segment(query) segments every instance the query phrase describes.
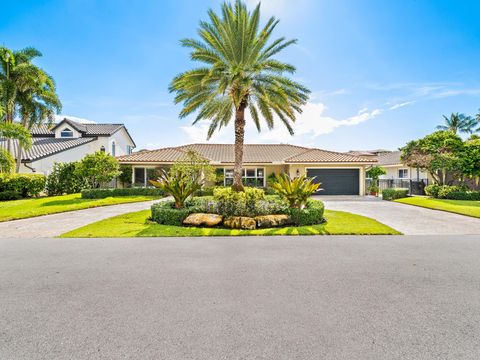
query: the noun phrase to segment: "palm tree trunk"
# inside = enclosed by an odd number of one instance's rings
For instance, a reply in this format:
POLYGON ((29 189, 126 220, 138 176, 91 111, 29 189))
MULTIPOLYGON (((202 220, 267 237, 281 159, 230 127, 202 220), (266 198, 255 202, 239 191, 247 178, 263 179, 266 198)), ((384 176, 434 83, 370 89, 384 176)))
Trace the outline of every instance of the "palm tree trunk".
POLYGON ((234 191, 244 191, 244 187, 242 181, 242 174, 243 151, 245 128, 245 113, 246 103, 242 102, 236 112, 235 117, 235 147, 234 145, 235 156, 234 175, 232 187, 234 191))
MULTIPOLYGON (((22 150, 23 150, 20 144, 20 142, 18 142, 16 158, 16 173, 19 173, 20 168, 21 164, 22 154, 22 150)), ((26 129, 27 127, 28 120, 28 115, 26 114, 24 114, 22 121, 22 127, 23 125, 26 129)))

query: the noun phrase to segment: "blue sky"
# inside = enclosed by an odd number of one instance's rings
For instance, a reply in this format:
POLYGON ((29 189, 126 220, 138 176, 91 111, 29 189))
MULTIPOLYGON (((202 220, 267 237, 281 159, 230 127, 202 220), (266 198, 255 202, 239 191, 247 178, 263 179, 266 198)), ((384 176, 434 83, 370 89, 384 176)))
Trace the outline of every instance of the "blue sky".
MULTIPOLYGON (((262 5, 263 20, 274 14, 281 20, 275 35, 296 38, 300 41, 277 57, 297 66, 296 78, 312 90, 312 96, 295 126, 296 135, 292 137, 279 125, 272 131, 264 130, 260 135, 251 126, 247 128, 246 143, 280 142, 314 146, 334 150, 382 148, 393 149, 430 132, 442 121, 442 115, 453 112, 476 113, 480 106, 480 2, 475 0, 294 0, 263 0, 262 5)), ((16 49, 32 45, 45 54, 37 63, 54 76, 64 107, 62 113, 99 122, 120 122, 126 124, 140 148, 155 148, 193 142, 206 142, 206 124, 191 127, 191 119, 178 119, 179 106, 173 105, 173 96, 168 93, 168 84, 175 75, 194 66, 189 60, 188 51, 179 46, 179 39, 195 36, 198 22, 205 18, 208 7, 219 8, 220 0, 106 1, 31 1, 2 1, 0 19, 0 44, 16 49)), ((212 142, 232 142, 233 129, 226 128, 214 136, 212 142)), ((258 1, 246 0, 252 7, 258 1)))

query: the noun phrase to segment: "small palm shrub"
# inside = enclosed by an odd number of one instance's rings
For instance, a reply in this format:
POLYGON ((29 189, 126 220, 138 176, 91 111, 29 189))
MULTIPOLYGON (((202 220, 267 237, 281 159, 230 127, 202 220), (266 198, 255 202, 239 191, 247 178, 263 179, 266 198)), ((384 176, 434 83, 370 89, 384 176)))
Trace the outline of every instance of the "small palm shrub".
POLYGON ((183 208, 186 200, 195 192, 201 189, 202 185, 196 177, 191 176, 185 172, 180 170, 168 171, 161 169, 158 181, 150 180, 150 183, 154 186, 163 190, 174 198, 176 208, 178 209, 183 208))
POLYGON ((309 178, 304 175, 292 179, 288 174, 280 174, 275 177, 275 180, 270 181, 270 186, 277 192, 279 196, 286 200, 291 208, 304 208, 309 197, 319 189, 320 183, 313 183, 313 178, 309 178))

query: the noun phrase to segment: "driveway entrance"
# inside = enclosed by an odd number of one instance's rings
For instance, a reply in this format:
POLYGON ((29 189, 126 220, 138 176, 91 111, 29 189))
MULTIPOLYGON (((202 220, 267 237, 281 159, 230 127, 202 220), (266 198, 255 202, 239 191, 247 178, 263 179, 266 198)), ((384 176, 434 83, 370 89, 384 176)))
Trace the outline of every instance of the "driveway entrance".
POLYGON ((321 199, 325 204, 326 209, 342 211, 353 213, 369 217, 377 220, 401 232, 406 235, 446 235, 480 234, 480 219, 446 212, 428 209, 409 205, 386 201, 371 197, 350 197, 320 196, 313 198, 321 199))

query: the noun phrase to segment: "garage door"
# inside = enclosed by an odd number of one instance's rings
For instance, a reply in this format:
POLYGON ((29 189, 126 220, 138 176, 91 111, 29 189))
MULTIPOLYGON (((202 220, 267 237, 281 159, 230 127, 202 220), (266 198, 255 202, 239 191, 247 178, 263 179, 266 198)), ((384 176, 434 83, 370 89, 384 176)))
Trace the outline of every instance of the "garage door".
POLYGON ((307 176, 311 177, 315 177, 314 182, 320 182, 323 190, 318 192, 319 195, 359 195, 359 169, 307 169, 307 176))

